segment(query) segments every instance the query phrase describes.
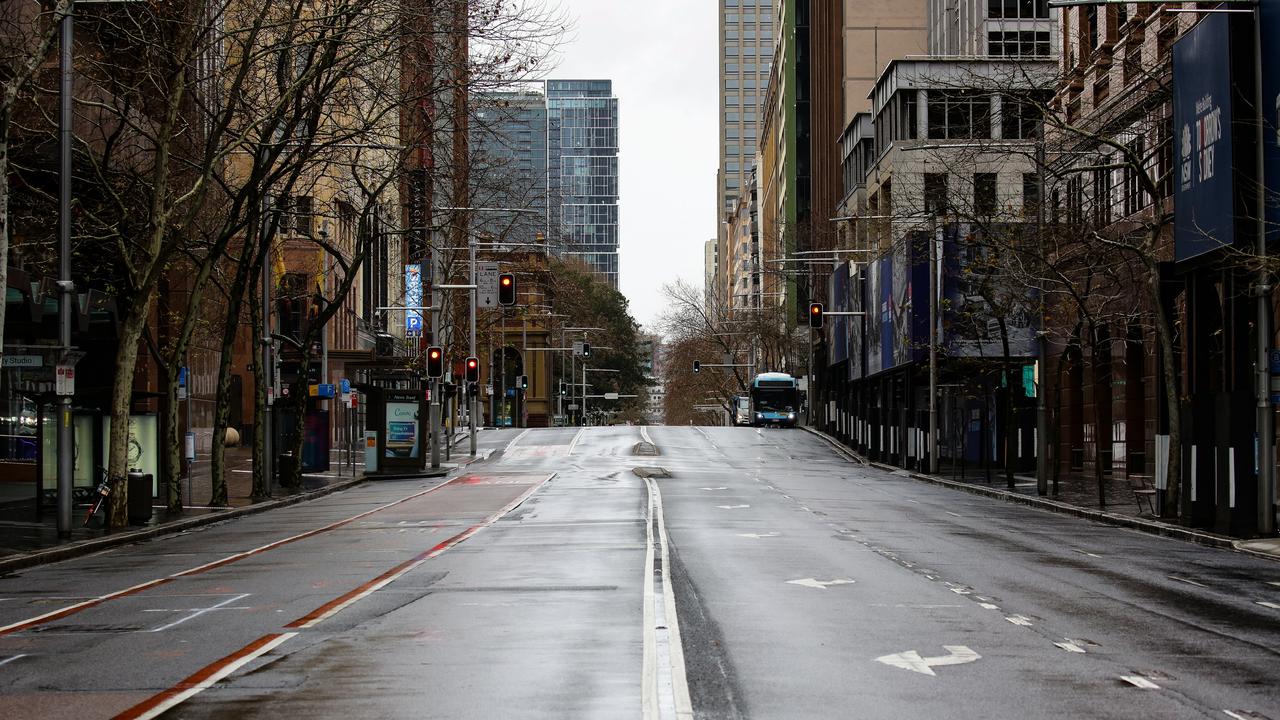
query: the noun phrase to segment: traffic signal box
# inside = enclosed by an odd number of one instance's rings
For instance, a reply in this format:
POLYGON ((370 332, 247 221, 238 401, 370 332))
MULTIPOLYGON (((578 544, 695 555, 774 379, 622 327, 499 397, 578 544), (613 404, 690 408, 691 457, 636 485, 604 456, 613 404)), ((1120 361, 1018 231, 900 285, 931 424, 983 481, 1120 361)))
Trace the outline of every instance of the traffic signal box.
POLYGON ((819 329, 823 327, 823 303, 810 303, 809 318, 809 326, 815 329, 819 329))
POLYGON ((428 378, 441 378, 444 374, 444 357, 442 348, 437 346, 429 346, 426 352, 426 370, 428 378))
POLYGON ((516 276, 512 273, 500 273, 498 281, 498 300, 500 305, 505 306, 510 306, 516 304, 517 289, 516 276))
POLYGON ((693 373, 700 373, 701 365, 700 361, 695 360, 693 363, 693 373))
POLYGON ((469 383, 474 383, 479 381, 479 361, 477 357, 471 356, 466 358, 465 363, 465 380, 469 383))

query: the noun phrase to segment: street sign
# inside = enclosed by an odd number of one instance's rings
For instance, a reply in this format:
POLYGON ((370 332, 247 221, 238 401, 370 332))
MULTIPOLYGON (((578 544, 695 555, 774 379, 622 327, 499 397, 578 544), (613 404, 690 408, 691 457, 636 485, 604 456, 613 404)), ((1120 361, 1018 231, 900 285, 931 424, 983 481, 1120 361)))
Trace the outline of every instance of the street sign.
POLYGON ((566 406, 567 410, 574 411, 580 410, 579 409, 579 405, 575 403, 576 404, 570 404, 566 406))
POLYGON ((576 357, 581 357, 583 354, 583 348, 584 344, 583 341, 575 341, 573 344, 573 355, 576 357))
POLYGON ((3 368, 39 368, 43 367, 43 358, 39 355, 5 355, 3 358, 3 368))
POLYGON ((339 385, 341 394, 349 394, 351 390, 350 380, 346 378, 341 378, 339 385))
POLYGON ((500 268, 498 263, 486 262, 488 263, 478 263, 476 267, 477 303, 478 308, 486 309, 498 307, 498 295, 500 268))
POLYGON ((58 365, 56 369, 55 378, 55 391, 57 396, 73 396, 75 393, 75 370, 74 365, 58 365))
POLYGON ((1022 366, 1022 381, 1024 392, 1026 397, 1036 397, 1036 365, 1032 364, 1022 366))
POLYGON ((412 314, 408 314, 406 317, 406 332, 413 335, 420 334, 423 329, 423 318, 420 316, 412 314))
MULTIPOLYGON (((405 269, 405 291, 406 305, 411 308, 416 308, 422 306, 423 290, 422 266, 418 264, 406 264, 405 269)), ((423 328, 423 319, 421 313, 416 309, 406 310, 405 321, 405 328, 407 333, 420 333, 423 328)))
POLYGON ((188 384, 187 380, 188 376, 188 370, 185 366, 179 369, 178 380, 177 396, 179 400, 186 400, 188 397, 188 384))
POLYGON ((619 393, 613 392, 608 392, 604 394, 604 400, 619 400, 619 393))

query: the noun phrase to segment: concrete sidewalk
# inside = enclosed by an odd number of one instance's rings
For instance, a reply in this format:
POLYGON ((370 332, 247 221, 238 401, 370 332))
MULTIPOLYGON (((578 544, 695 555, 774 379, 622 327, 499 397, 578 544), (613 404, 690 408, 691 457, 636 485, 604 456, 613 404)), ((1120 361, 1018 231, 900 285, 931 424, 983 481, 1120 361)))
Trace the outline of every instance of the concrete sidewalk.
POLYGON ((1132 492, 1126 487, 1122 490, 1107 488, 1107 509, 1099 508, 1096 487, 1079 478, 1069 484, 1065 479, 1060 483, 1058 497, 1039 497, 1034 478, 1015 475, 1015 489, 1008 490, 1004 476, 993 473, 992 483, 971 475, 964 480, 926 474, 869 461, 826 433, 807 426, 803 429, 821 438, 850 461, 898 475, 949 488, 1059 513, 1071 515, 1110 525, 1128 528, 1217 548, 1230 549, 1270 559, 1280 560, 1280 538, 1242 540, 1179 525, 1161 518, 1141 514, 1132 492))

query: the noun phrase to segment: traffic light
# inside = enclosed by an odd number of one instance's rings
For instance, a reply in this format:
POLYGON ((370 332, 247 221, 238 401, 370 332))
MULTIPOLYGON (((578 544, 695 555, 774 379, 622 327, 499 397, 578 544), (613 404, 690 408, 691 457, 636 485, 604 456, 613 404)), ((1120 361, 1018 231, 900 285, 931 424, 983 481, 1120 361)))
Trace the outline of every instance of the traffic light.
POLYGON ((590 357, 591 353, 591 347, 589 343, 583 341, 582 346, 582 357, 590 357))
POLYGON ((518 379, 518 385, 521 390, 528 390, 528 375, 521 375, 518 379))
POLYGON ((498 286, 499 292, 499 304, 505 306, 510 306, 516 303, 517 290, 516 279, 514 273, 501 273, 499 276, 498 286))
POLYGON ((426 372, 429 378, 441 378, 444 374, 444 358, 442 348, 437 346, 430 346, 427 350, 426 372))
POLYGON ((693 373, 700 373, 701 365, 700 361, 695 360, 693 363, 693 373))
POLYGON ((467 388, 468 396, 471 398, 478 398, 480 394, 479 386, 479 382, 469 382, 467 388))
POLYGON ((465 363, 465 380, 470 383, 475 383, 479 381, 479 361, 477 357, 471 356, 466 358, 465 363))
POLYGON ((562 379, 559 383, 559 395, 563 397, 567 395, 567 384, 562 379))
POLYGON ((823 327, 823 303, 810 303, 809 318, 809 326, 815 329, 819 329, 823 327))

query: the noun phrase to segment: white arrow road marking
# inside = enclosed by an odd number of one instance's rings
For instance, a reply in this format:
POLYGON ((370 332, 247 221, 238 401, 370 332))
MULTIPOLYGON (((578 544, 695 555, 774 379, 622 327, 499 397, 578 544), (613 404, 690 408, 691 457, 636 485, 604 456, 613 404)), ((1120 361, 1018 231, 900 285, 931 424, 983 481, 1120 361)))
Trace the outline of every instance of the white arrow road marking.
POLYGON ((1019 626, 1029 627, 1033 625, 1031 619, 1021 615, 1015 615, 1011 616, 1006 616, 1006 621, 1019 626))
POLYGON ((1065 642, 1055 642, 1054 645, 1059 648, 1068 652, 1076 653, 1080 653, 1082 654, 1086 652, 1083 648, 1069 640, 1065 642))
POLYGON ((1273 609, 1280 610, 1280 604, 1275 603, 1267 601, 1256 601, 1256 604, 1273 609))
POLYGON ((1141 689, 1160 689, 1160 686, 1145 677, 1133 675, 1119 677, 1121 680, 1141 689))
POLYGON ((806 587, 821 589, 825 589, 831 586, 839 585, 854 584, 854 580, 846 578, 838 578, 827 581, 823 581, 813 578, 800 579, 785 581, 789 584, 794 584, 806 587))
POLYGON ((777 537, 781 534, 777 532, 769 532, 771 533, 759 534, 752 533, 748 534, 739 534, 737 536, 752 539, 757 539, 777 537))
POLYGON ((729 489, 723 486, 721 487, 703 487, 699 489, 706 491, 720 491, 729 489))
POLYGON ((875 659, 877 662, 931 676, 937 676, 932 667, 965 664, 977 661, 982 656, 965 646, 942 646, 950 655, 937 657, 923 658, 914 650, 882 656, 875 659))
POLYGON ((716 507, 727 510, 736 509, 748 508, 751 506, 743 503, 738 505, 721 505, 716 507))

